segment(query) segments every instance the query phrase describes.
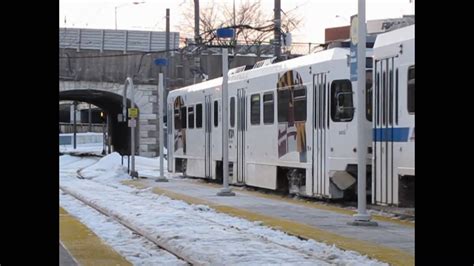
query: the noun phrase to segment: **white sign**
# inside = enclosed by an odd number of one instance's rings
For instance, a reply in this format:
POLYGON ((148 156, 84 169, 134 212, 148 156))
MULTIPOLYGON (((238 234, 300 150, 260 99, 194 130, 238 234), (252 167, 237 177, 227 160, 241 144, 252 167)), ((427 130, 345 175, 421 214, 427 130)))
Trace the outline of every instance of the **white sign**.
POLYGON ((136 120, 134 119, 130 119, 132 120, 128 120, 128 127, 136 127, 136 120))

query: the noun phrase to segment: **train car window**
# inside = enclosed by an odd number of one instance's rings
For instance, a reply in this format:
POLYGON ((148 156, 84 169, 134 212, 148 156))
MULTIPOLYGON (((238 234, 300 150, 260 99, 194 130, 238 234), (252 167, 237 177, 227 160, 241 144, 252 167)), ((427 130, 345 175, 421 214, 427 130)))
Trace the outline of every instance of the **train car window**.
POLYGON ((386 94, 387 88, 386 75, 386 71, 385 69, 382 73, 382 85, 381 89, 382 95, 382 125, 385 125, 386 123, 386 115, 387 117, 386 110, 386 94))
POLYGON ((175 108, 174 111, 174 128, 177 129, 181 129, 181 121, 180 110, 179 108, 175 108))
POLYGON ((235 97, 231 97, 230 102, 230 126, 232 129, 235 125, 235 97))
POLYGON ((398 124, 398 104, 398 88, 399 84, 398 73, 398 69, 397 67, 395 74, 396 72, 395 81, 395 122, 397 126, 398 124))
POLYGON ((290 93, 289 89, 281 89, 277 91, 278 103, 278 122, 288 122, 289 105, 290 99, 290 93))
POLYGON ((353 97, 352 86, 350 80, 334 80, 331 85, 331 119, 335 122, 347 122, 352 120, 354 115, 353 97))
POLYGON ((260 123, 260 94, 253 94, 251 97, 251 124, 254 125, 259 125, 260 123))
POLYGON ((327 89, 327 91, 326 89, 328 95, 327 99, 328 101, 326 110, 327 110, 327 127, 329 130, 330 126, 330 118, 329 120, 330 112, 331 98, 329 96, 330 84, 328 81, 326 85, 327 89))
POLYGON ((181 107, 181 115, 180 113, 181 119, 181 127, 182 129, 187 128, 187 122, 186 109, 188 108, 184 107, 181 107))
POLYGON ((269 93, 267 93, 263 95, 263 123, 266 124, 273 124, 274 120, 274 101, 273 92, 269 93))
POLYGON ((192 107, 188 107, 188 128, 192 129, 193 127, 194 129, 194 107, 190 106, 192 107))
POLYGON ((306 120, 306 106, 307 102, 306 91, 306 87, 304 86, 296 86, 293 91, 294 114, 294 120, 297 122, 305 122, 306 120))
MULTIPOLYGON (((389 86, 388 100, 388 104, 387 104, 389 109, 388 114, 388 119, 387 123, 390 125, 393 125, 393 71, 394 70, 390 69, 389 76, 389 86)), ((393 63, 393 58, 392 61, 393 63)))
POLYGON ((202 128, 202 104, 197 104, 196 107, 196 128, 202 128))
POLYGON ((379 100, 380 92, 380 72, 376 72, 376 80, 375 87, 376 85, 375 92, 375 102, 376 118, 375 116, 376 121, 376 125, 379 125, 380 123, 380 98, 379 100))
POLYGON ((366 69, 372 69, 373 67, 373 59, 370 57, 366 57, 366 69))
POLYGON ((373 94, 373 71, 371 70, 367 70, 366 73, 366 118, 368 121, 372 121, 373 120, 372 115, 373 117, 373 104, 372 100, 373 94))
POLYGON ((216 99, 214 102, 214 108, 213 112, 214 116, 214 127, 218 127, 218 102, 216 99))
POLYGON ((414 65, 409 67, 408 71, 408 75, 407 94, 407 105, 409 114, 415 114, 415 67, 414 65))

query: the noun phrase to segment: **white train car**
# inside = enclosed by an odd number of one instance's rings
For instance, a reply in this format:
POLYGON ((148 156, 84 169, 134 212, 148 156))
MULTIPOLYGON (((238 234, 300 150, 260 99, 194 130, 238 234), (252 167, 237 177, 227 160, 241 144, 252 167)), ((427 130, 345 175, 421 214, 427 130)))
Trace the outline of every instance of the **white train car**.
MULTIPOLYGON (((336 48, 229 75, 229 117, 225 118, 229 120, 229 161, 230 183, 246 185, 274 190, 280 190, 312 197, 331 198, 342 198, 345 190, 353 186, 356 181, 357 150, 356 127, 358 117, 354 115, 354 105, 358 96, 353 89, 349 78, 348 49, 336 48)), ((216 179, 222 178, 222 101, 221 97, 222 77, 169 92, 168 100, 168 130, 169 150, 168 169, 172 172, 182 172, 188 176, 216 179)))
POLYGON ((373 122, 372 189, 372 203, 387 205, 414 206, 414 191, 415 161, 414 157, 415 147, 415 104, 414 100, 415 90, 415 71, 414 52, 415 39, 414 32, 416 26, 413 25, 379 35, 375 41, 374 50, 374 65, 373 116, 373 122))

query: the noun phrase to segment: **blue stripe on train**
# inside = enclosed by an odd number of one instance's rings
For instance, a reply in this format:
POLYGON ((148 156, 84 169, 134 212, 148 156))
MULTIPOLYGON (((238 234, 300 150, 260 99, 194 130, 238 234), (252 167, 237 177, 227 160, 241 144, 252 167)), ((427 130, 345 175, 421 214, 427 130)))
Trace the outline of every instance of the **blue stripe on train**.
POLYGON ((409 128, 407 127, 405 128, 377 128, 373 129, 373 140, 376 142, 386 141, 399 142, 407 142, 408 140, 409 132, 409 128))

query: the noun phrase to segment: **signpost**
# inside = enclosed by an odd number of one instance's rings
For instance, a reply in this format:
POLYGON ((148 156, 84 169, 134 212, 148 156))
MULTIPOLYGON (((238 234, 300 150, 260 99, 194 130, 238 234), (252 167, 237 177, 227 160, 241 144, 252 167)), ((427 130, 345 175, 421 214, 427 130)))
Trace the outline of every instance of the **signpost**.
MULTIPOLYGON (((158 102, 157 100, 158 106, 158 118, 157 127, 159 139, 158 140, 159 146, 160 168, 160 176, 154 181, 159 182, 168 182, 164 175, 164 146, 163 114, 164 91, 163 80, 163 74, 159 72, 158 87, 158 102)), ((154 61, 156 65, 161 66, 167 66, 167 59, 159 58, 154 61)))
MULTIPOLYGON (((228 127, 228 48, 224 47, 222 50, 222 69, 223 73, 222 96, 222 122, 223 126, 222 133, 222 142, 223 164, 223 188, 216 194, 219 196, 235 196, 235 194, 229 187, 229 174, 228 151, 228 144, 229 140, 228 127)), ((234 29, 230 28, 223 28, 217 30, 217 36, 220 38, 233 38, 234 34, 234 29)))
POLYGON ((132 118, 137 118, 138 116, 138 108, 129 108, 128 111, 129 117, 132 118))
POLYGON ((127 77, 125 82, 123 94, 123 111, 122 111, 124 120, 126 118, 125 113, 127 103, 126 99, 127 91, 128 86, 130 86, 130 94, 131 108, 128 109, 129 113, 129 117, 131 118, 128 122, 128 126, 130 127, 131 133, 131 167, 130 176, 133 178, 138 178, 138 173, 135 169, 135 137, 136 119, 138 116, 138 110, 135 106, 134 99, 134 86, 132 78, 127 77))

